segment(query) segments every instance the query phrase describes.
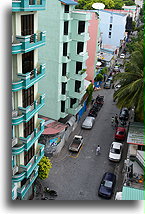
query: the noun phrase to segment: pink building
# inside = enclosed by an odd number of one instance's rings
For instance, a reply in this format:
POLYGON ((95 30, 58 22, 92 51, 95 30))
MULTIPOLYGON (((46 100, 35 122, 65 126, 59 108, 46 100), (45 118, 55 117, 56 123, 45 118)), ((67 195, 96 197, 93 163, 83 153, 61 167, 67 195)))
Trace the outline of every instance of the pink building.
POLYGON ((88 40, 87 45, 87 49, 89 57, 86 62, 87 71, 87 75, 86 79, 90 81, 91 80, 93 84, 94 82, 95 69, 96 63, 96 50, 98 33, 98 29, 99 21, 97 16, 95 12, 90 12, 91 14, 91 20, 89 22, 89 32, 90 40, 88 40))

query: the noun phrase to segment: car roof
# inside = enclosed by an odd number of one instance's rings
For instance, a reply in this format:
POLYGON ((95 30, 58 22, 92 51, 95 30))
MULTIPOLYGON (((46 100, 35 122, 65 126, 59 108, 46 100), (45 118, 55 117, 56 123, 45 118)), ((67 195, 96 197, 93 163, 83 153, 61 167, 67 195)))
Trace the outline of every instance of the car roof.
POLYGON ((87 120, 91 121, 95 118, 94 117, 88 116, 84 119, 87 120))
POLYGON ((116 142, 112 142, 113 148, 120 149, 120 146, 122 146, 122 143, 116 142))
POLYGON ((125 131, 125 128, 123 127, 118 127, 116 131, 125 131))
POLYGON ((82 136, 75 135, 74 138, 76 137, 77 138, 82 138, 82 136))

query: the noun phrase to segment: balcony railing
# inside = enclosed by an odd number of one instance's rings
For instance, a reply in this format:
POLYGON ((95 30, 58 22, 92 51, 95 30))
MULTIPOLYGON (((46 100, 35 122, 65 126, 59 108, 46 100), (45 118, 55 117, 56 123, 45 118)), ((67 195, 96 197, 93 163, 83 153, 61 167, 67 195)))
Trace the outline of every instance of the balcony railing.
POLYGON ((26 11, 34 11, 45 10, 46 0, 12 0, 12 10, 13 12, 26 11))
POLYGON ((23 89, 27 89, 37 82, 42 78, 44 77, 45 73, 45 64, 42 64, 40 65, 36 68, 30 72, 26 73, 27 74, 22 74, 22 73, 17 75, 18 77, 19 79, 20 77, 20 81, 14 82, 12 84, 12 91, 15 92, 23 89))
POLYGON ((35 114, 44 106, 44 102, 45 94, 41 95, 40 96, 40 97, 35 100, 34 103, 33 103, 29 106, 25 107, 27 108, 19 107, 18 106, 19 111, 18 109, 18 116, 16 117, 12 117, 12 125, 18 125, 23 122, 28 122, 34 115, 35 114))
POLYGON ((26 53, 31 51, 44 45, 45 45, 46 35, 44 30, 43 32, 39 32, 32 35, 20 36, 22 35, 18 35, 14 38, 13 36, 12 50, 12 54, 26 53))

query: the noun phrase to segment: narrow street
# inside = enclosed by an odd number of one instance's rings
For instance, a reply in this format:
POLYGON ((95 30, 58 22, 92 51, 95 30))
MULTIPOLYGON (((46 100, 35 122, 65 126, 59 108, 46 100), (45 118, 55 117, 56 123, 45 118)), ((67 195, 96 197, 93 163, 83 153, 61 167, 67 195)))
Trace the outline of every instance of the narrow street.
MULTIPOLYGON (((88 110, 83 116, 78 126, 71 135, 68 141, 62 150, 59 156, 51 159, 53 166, 50 172, 49 178, 43 181, 42 182, 43 186, 48 186, 58 192, 58 196, 55 200, 102 200, 97 193, 100 182, 104 173, 108 171, 109 172, 114 172, 117 176, 117 183, 115 188, 117 192, 120 190, 122 182, 121 175, 123 164, 123 160, 126 156, 125 151, 125 147, 123 157, 120 163, 113 163, 108 160, 108 156, 110 145, 114 138, 114 130, 111 124, 111 117, 115 115, 115 113, 119 113, 119 109, 117 109, 115 104, 113 101, 113 89, 101 89, 103 90, 93 93, 96 98, 97 94, 104 95, 104 104, 97 117, 94 126, 91 130, 85 130, 81 129, 81 125, 88 112, 88 110), (82 135, 84 139, 84 144, 82 148, 78 154, 72 154, 68 151, 68 147, 72 139, 75 134, 82 135), (101 154, 98 156, 96 156, 95 151, 98 144, 100 145, 101 149, 101 154)), ((114 196, 111 198, 114 199, 114 196)))

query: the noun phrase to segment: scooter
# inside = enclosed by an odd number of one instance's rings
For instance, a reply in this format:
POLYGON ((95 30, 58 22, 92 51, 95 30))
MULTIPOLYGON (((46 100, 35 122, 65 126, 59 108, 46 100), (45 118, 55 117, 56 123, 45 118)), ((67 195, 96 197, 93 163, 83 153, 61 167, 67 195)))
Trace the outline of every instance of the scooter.
POLYGON ((57 196, 57 192, 55 190, 51 190, 49 187, 45 187, 44 190, 47 194, 48 192, 50 196, 55 196, 56 197, 57 196))

